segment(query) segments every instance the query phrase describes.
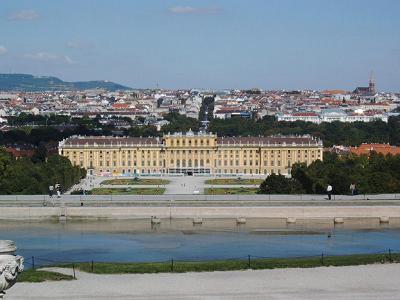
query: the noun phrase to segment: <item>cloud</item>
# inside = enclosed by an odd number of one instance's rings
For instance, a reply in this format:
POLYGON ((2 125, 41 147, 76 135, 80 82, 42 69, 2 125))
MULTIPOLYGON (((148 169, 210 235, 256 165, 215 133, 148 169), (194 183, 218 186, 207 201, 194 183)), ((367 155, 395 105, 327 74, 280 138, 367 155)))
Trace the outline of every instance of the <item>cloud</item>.
POLYGON ((81 49, 79 50, 86 49, 90 49, 94 47, 93 44, 87 41, 71 41, 67 43, 67 47, 69 48, 76 49, 81 49))
POLYGON ((9 16, 8 20, 21 21, 27 21, 34 20, 40 18, 40 14, 34 10, 21 10, 9 16))
POLYGON ((0 55, 6 54, 8 51, 6 47, 0 45, 0 55))
POLYGON ((75 64, 75 61, 70 58, 70 57, 66 55, 63 57, 66 63, 69 64, 75 64))
POLYGON ((23 58, 38 61, 45 62, 49 62, 62 63, 72 65, 70 64, 75 64, 76 62, 66 55, 61 55, 45 52, 37 52, 39 53, 27 54, 23 55, 23 58))
POLYGON ((206 7, 202 7, 182 6, 173 6, 175 7, 171 7, 167 10, 171 13, 176 14, 216 14, 221 12, 222 10, 221 8, 216 6, 206 7))

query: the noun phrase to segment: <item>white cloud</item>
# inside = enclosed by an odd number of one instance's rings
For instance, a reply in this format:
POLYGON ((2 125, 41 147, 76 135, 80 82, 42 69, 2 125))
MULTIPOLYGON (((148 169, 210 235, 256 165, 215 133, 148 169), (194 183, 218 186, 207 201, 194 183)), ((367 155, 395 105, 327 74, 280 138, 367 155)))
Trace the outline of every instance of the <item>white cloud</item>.
POLYGON ((67 64, 75 64, 75 61, 70 58, 70 57, 66 55, 65 54, 64 59, 67 64))
POLYGON ((8 51, 6 47, 0 45, 0 55, 6 54, 8 51))
POLYGON ((34 10, 23 10, 16 12, 9 16, 9 20, 24 21, 28 21, 38 19, 40 16, 40 14, 34 10))
POLYGON ((69 64, 75 64, 75 61, 70 58, 69 56, 65 55, 61 55, 45 52, 37 52, 39 53, 27 54, 23 55, 23 58, 33 60, 45 62, 51 62, 69 64))
POLYGON ((208 7, 201 7, 183 6, 173 6, 175 7, 171 7, 167 10, 171 13, 176 14, 216 14, 221 12, 221 8, 216 6, 208 7))
POLYGON ((71 41, 67 43, 67 47, 74 49, 88 49, 93 48, 93 44, 87 41, 71 41))

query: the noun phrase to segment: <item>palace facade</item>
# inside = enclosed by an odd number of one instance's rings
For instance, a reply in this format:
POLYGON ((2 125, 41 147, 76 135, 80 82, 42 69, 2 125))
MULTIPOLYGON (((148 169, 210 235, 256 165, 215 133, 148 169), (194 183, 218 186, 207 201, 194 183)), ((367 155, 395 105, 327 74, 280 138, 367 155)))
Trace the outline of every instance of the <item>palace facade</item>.
POLYGON ((291 166, 298 162, 310 164, 314 161, 323 159, 323 145, 321 141, 310 136, 281 136, 259 137, 219 137, 215 134, 209 133, 195 133, 191 131, 184 133, 167 134, 162 137, 120 137, 76 136, 64 140, 59 143, 59 154, 68 158, 74 164, 87 169, 89 174, 98 175, 146 175, 180 174, 193 175, 198 174, 223 175, 268 175, 273 173, 277 174, 290 175, 291 166))

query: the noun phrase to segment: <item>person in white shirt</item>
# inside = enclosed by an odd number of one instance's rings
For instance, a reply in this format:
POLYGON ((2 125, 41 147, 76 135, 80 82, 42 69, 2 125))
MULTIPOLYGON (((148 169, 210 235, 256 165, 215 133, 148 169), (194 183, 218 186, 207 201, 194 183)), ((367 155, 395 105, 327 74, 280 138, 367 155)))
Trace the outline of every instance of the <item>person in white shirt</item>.
POLYGON ((333 188, 329 183, 327 187, 328 200, 331 200, 332 190, 333 192, 333 188))

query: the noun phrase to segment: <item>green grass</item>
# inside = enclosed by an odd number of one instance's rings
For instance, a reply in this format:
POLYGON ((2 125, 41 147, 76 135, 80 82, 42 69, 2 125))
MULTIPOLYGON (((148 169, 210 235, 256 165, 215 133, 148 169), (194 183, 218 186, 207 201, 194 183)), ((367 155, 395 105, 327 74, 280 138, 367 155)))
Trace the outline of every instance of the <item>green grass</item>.
POLYGON ((138 178, 136 179, 111 179, 101 182, 102 185, 165 185, 169 183, 169 180, 159 179, 147 179, 149 178, 142 179, 138 178))
POLYGON ((164 194, 165 190, 165 188, 95 188, 91 190, 92 195, 159 195, 164 194))
POLYGON ((205 187, 204 192, 206 195, 253 195, 257 193, 258 189, 259 188, 206 188, 205 187))
POLYGON ((217 179, 214 179, 206 180, 205 183, 211 185, 259 185, 264 181, 261 179, 248 179, 230 178, 221 178, 217 179))
POLYGON ((38 282, 51 281, 72 280, 74 276, 62 274, 57 272, 54 272, 39 270, 28 269, 19 274, 18 279, 17 277, 18 282, 38 282))
POLYGON ((120 274, 143 273, 181 272, 223 271, 241 270, 250 269, 264 269, 287 268, 308 268, 326 266, 348 266, 395 262, 400 262, 400 253, 391 254, 391 262, 388 254, 369 254, 338 256, 324 257, 322 262, 322 256, 303 258, 290 258, 262 259, 250 258, 250 264, 247 256, 242 259, 228 260, 222 260, 195 262, 188 262, 172 261, 153 263, 94 263, 92 268, 92 263, 78 263, 74 266, 84 272, 99 274, 120 274))

